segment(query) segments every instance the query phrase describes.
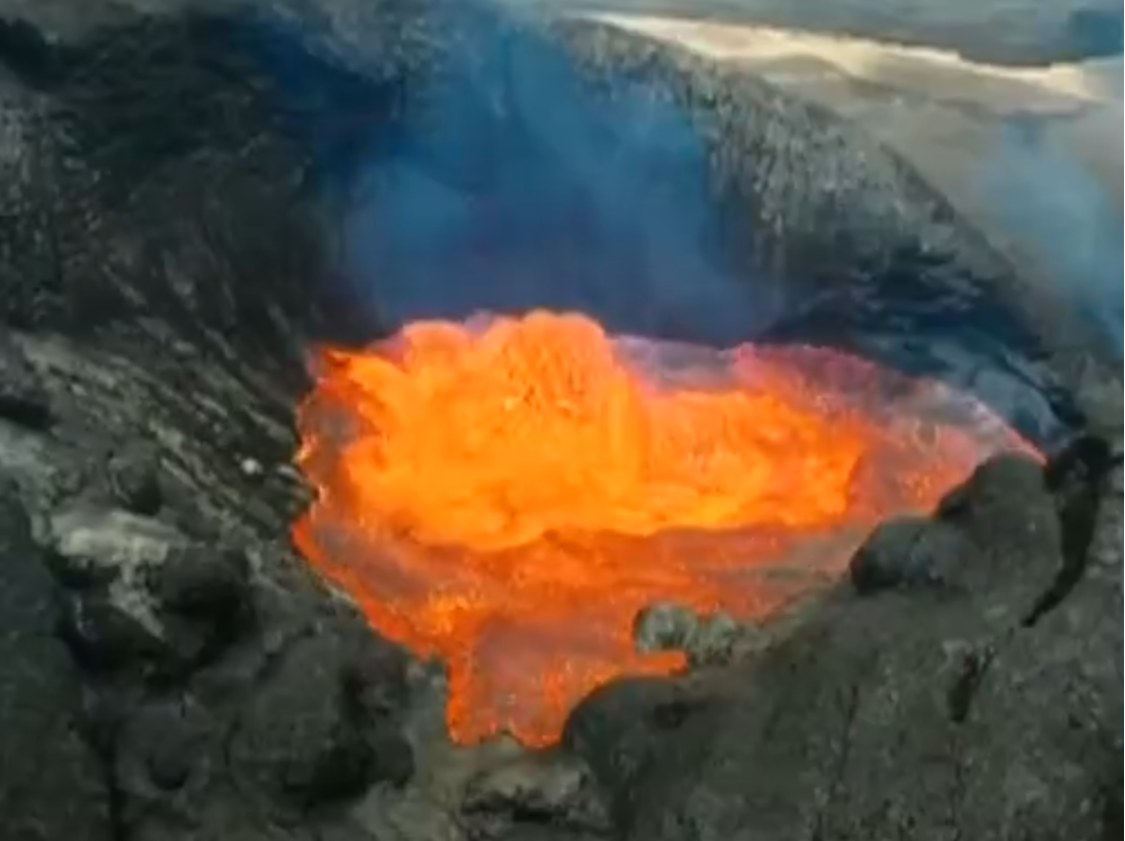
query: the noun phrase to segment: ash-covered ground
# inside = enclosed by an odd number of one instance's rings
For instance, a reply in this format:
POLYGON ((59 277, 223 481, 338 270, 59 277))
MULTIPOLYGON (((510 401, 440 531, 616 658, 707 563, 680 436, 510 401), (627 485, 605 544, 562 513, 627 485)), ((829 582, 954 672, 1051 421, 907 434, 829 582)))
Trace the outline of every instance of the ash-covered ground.
POLYGON ((895 330, 871 331, 895 314, 895 329, 944 347, 962 340, 950 323, 990 325, 1011 365, 1004 382, 918 355, 904 361, 977 389, 1052 454, 1046 466, 1016 455, 991 459, 929 514, 880 527, 856 555, 847 578, 764 626, 708 635, 675 610, 655 610, 641 626, 649 636, 690 638, 696 668, 678 679, 617 681, 576 708, 558 748, 534 754, 505 743, 455 750, 443 735, 441 671, 371 633, 353 609, 313 577, 288 543, 288 527, 309 496, 292 467, 294 406, 307 386, 303 353, 316 339, 363 340, 388 325, 345 283, 337 234, 347 195, 326 189, 362 166, 378 168, 419 75, 447 61, 458 35, 501 24, 484 8, 461 30, 441 13, 448 3, 368 3, 184 12, 101 11, 95 26, 37 28, 0 3, 0 711, 0 814, 11 841, 260 841, 297 838, 330 841, 789 841, 1116 838, 1122 824, 1121 391, 1119 351, 1091 340, 1065 300, 1031 294, 1001 257, 899 160, 852 128, 755 80, 599 26, 577 24, 552 32, 611 103, 617 77, 643 78, 689 110, 707 145, 718 202, 756 232, 753 250, 730 254, 732 265, 811 305, 771 322, 769 341, 812 336, 894 358, 895 330))

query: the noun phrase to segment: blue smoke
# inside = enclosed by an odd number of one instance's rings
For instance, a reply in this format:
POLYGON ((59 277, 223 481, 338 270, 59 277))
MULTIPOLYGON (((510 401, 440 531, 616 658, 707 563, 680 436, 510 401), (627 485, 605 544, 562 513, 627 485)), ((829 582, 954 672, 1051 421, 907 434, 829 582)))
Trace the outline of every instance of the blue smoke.
POLYGON ((594 92, 562 50, 542 34, 507 26, 500 19, 467 15, 448 22, 462 34, 439 70, 415 82, 393 145, 375 149, 357 182, 358 194, 344 237, 349 280, 374 301, 390 326, 422 318, 464 318, 477 311, 516 313, 539 307, 588 313, 612 331, 728 344, 747 339, 769 320, 775 309, 744 280, 724 268, 714 201, 709 186, 707 152, 696 128, 678 107, 640 84, 615 86, 610 103, 594 92))
POLYGON ((1123 329, 1123 218, 1104 188, 1064 150, 1050 144, 1035 133, 1011 128, 1005 132, 997 155, 988 161, 982 181, 987 201, 1008 236, 1020 243, 1086 315, 1092 331, 1121 352, 1123 329))

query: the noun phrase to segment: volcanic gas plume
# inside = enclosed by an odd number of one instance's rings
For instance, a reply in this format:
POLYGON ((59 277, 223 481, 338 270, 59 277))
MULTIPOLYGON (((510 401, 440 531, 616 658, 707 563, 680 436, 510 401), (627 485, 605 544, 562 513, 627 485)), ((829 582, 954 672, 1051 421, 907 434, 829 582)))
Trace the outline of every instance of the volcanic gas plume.
POLYGON ((365 350, 317 349, 318 383, 299 410, 300 464, 319 498, 294 527, 295 541, 310 562, 354 597, 375 628, 421 655, 441 657, 450 671, 448 726, 453 739, 467 744, 506 730, 530 745, 556 740, 569 708, 596 686, 622 673, 665 673, 681 665, 680 654, 638 655, 630 640, 634 615, 648 603, 671 600, 705 611, 720 609, 751 618, 773 610, 811 580, 773 574, 803 546, 819 568, 838 571, 865 530, 893 511, 928 508, 990 451, 1025 445, 983 407, 932 382, 911 380, 859 359, 816 348, 743 346, 725 351, 608 335, 586 317, 536 312, 521 318, 483 317, 466 323, 420 322, 365 350))

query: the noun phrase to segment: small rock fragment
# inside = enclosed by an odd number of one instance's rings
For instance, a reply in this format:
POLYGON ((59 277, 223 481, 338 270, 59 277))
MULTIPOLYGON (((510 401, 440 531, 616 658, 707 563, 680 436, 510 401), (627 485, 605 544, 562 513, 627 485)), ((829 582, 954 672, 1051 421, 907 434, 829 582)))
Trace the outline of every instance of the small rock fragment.
POLYGON ((145 516, 153 516, 159 512, 163 504, 163 495, 159 479, 159 460, 155 450, 138 445, 117 453, 111 456, 107 465, 107 479, 115 499, 128 511, 145 516))
POLYGON ((241 460, 239 466, 243 475, 248 478, 260 478, 264 473, 264 466, 257 460, 250 457, 246 457, 241 460))
POLYGON ((975 646, 967 646, 959 652, 954 678, 947 691, 947 704, 950 720, 957 724, 963 724, 968 720, 975 697, 996 655, 995 651, 989 647, 975 646))
POLYGON ((697 622, 696 627, 689 637, 685 646, 689 663, 696 666, 717 665, 729 662, 736 643, 742 634, 742 629, 736 621, 726 614, 720 612, 708 616, 697 622))
POLYGON ((516 819, 525 824, 540 824, 586 832, 605 833, 611 828, 608 813, 598 793, 591 771, 581 759, 571 754, 554 753, 546 755, 525 755, 482 772, 468 783, 461 809, 473 826, 473 838, 509 837, 504 834, 516 819))
POLYGON ((250 590, 247 559, 244 553, 229 547, 213 548, 194 543, 174 547, 164 561, 152 570, 150 585, 159 602, 170 610, 186 617, 224 624, 232 623, 243 614, 250 601, 250 590))
POLYGON ((649 653, 661 651, 683 650, 696 630, 699 621, 694 611, 672 603, 658 603, 642 609, 635 618, 633 629, 634 646, 639 653, 649 653))
POLYGON ((187 545, 187 538, 175 528, 161 522, 126 512, 79 505, 56 513, 51 519, 54 564, 64 579, 79 581, 108 581, 107 591, 117 606, 130 614, 154 634, 160 635, 160 624, 146 580, 153 569, 164 563, 175 547, 187 545))
POLYGON ((0 416, 27 428, 41 430, 49 428, 53 419, 50 400, 37 375, 20 350, 8 336, 0 336, 0 416))
POLYGON ((56 552, 77 567, 99 567, 124 574, 150 565, 162 563, 174 547, 188 542, 186 537, 176 529, 164 523, 123 511, 79 505, 56 512, 51 519, 51 531, 56 552))

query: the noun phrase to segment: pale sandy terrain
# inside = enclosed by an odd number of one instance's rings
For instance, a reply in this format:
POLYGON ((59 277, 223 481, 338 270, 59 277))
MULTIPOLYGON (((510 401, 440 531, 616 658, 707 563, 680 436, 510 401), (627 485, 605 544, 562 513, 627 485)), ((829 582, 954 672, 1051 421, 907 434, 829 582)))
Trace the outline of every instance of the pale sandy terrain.
POLYGON ((639 16, 601 15, 602 19, 743 67, 802 97, 821 104, 854 121, 906 158, 998 244, 1024 263, 1039 266, 1052 257, 1042 250, 1067 248, 1093 228, 1121 232, 1123 123, 1121 58, 1032 68, 1017 68, 966 61, 952 52, 754 26, 639 16), (1026 222, 1027 207, 1034 206, 1034 225, 1026 222))
POLYGON ((495 0, 517 7, 555 14, 601 12, 669 17, 734 24, 768 26, 780 29, 865 38, 881 42, 937 47, 987 62, 1028 66, 1060 61, 1121 54, 1122 8, 1120 0, 495 0))

